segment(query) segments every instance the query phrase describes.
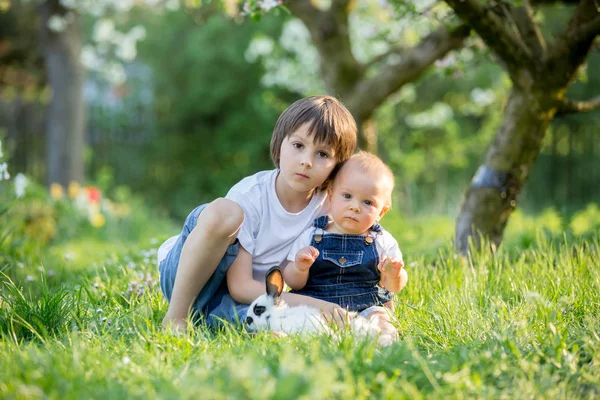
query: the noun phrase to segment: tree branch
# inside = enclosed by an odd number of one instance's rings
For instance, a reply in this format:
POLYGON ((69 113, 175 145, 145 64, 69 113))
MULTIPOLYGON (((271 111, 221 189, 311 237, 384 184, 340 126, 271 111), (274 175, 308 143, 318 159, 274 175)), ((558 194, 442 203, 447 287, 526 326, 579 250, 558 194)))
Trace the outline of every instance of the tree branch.
POLYGON ((539 63, 545 57, 546 49, 546 44, 538 26, 533 19, 533 13, 529 0, 525 0, 522 6, 511 9, 513 19, 520 33, 521 37, 531 52, 534 60, 539 63))
POLYGON ((575 4, 579 3, 580 0, 530 0, 531 4, 534 5, 544 5, 553 4, 551 5, 560 4, 575 4))
POLYGON ((402 46, 391 47, 390 50, 373 58, 363 65, 365 69, 367 69, 383 61, 389 57, 395 55, 401 56, 408 51, 406 47, 402 46))
POLYGON ((400 53, 401 57, 398 64, 385 66, 377 75, 369 79, 363 78, 355 87, 346 105, 354 114, 360 120, 368 118, 377 107, 390 95, 398 90, 405 84, 414 80, 430 66, 436 60, 444 56, 449 52, 462 46, 465 38, 470 35, 470 27, 462 25, 452 30, 441 28, 427 36, 416 46, 400 53))
POLYGON ((565 30, 558 36, 554 46, 551 47, 548 52, 548 57, 545 63, 545 69, 548 73, 546 81, 557 87, 561 87, 563 82, 569 82, 573 77, 578 67, 583 63, 589 52, 596 36, 600 34, 600 11, 598 10, 599 0, 581 0, 571 18, 565 30))
POLYGON ((558 108, 557 115, 564 115, 568 114, 588 112, 593 111, 600 108, 600 96, 594 98, 587 101, 577 101, 568 99, 564 99, 558 108))
POLYGON ((526 65, 532 62, 532 56, 531 52, 523 42, 513 31, 509 23, 503 18, 496 14, 490 9, 485 7, 479 0, 444 0, 465 23, 469 24, 474 29, 490 48, 501 58, 514 81, 517 81, 518 71, 518 66, 526 65))
POLYGON ((290 0, 286 4, 293 14, 301 20, 310 32, 311 38, 320 56, 320 72, 329 93, 345 98, 352 85, 362 75, 363 67, 355 58, 351 49, 348 24, 348 17, 350 10, 350 0, 337 0, 333 1, 330 8, 324 12, 312 5, 311 0, 290 0))

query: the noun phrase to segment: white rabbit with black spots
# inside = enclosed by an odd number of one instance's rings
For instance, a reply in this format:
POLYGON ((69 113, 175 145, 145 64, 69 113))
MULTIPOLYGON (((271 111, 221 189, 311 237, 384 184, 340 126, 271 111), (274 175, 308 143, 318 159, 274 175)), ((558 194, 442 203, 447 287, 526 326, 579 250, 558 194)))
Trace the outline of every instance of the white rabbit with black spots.
MULTIPOLYGON (((250 305, 245 322, 247 330, 251 332, 269 330, 289 334, 299 333, 312 334, 326 334, 336 337, 336 333, 332 330, 320 311, 313 307, 304 305, 290 307, 280 298, 284 288, 284 281, 281 271, 277 268, 272 268, 266 275, 266 293, 260 296, 250 305)), ((378 346, 388 345, 387 340, 378 327, 377 317, 368 319, 355 313, 349 313, 350 318, 349 325, 352 332, 359 338, 370 337, 376 339, 379 335, 378 346)))

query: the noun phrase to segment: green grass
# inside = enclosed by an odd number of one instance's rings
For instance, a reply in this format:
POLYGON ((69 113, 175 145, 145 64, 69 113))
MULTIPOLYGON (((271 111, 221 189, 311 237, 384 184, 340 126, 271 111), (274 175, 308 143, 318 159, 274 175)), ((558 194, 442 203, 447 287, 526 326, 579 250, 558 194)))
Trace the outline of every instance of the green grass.
POLYGON ((596 233, 584 239, 548 240, 541 234, 525 249, 509 245, 494 256, 487 253, 477 254, 469 261, 456 256, 447 244, 433 256, 409 256, 405 248, 410 283, 395 299, 402 342, 385 349, 376 349, 371 342, 355 342, 347 335, 338 341, 325 337, 302 338, 298 337, 276 338, 266 335, 255 336, 230 328, 214 333, 202 327, 183 337, 171 337, 159 328, 167 306, 157 285, 158 274, 150 246, 128 250, 117 244, 80 241, 62 244, 49 252, 41 270, 35 265, 5 265, 0 295, 0 398, 110 398, 279 399, 302 398, 308 399, 487 398, 599 398, 600 392, 600 234, 596 233), (77 257, 62 257, 71 250, 77 257))

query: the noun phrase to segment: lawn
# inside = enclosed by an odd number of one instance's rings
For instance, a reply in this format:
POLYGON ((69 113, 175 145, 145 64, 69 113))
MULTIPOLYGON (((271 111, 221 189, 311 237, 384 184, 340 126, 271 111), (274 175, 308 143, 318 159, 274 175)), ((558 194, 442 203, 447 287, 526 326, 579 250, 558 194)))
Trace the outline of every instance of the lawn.
MULTIPOLYGON (((385 349, 377 349, 371 341, 357 342, 347 334, 338 341, 327 337, 295 337, 277 338, 264 334, 254 336, 233 327, 216 332, 201 327, 180 338, 168 335, 159 328, 167 306, 159 290, 155 254, 161 240, 145 238, 131 244, 82 237, 50 246, 33 262, 13 262, 4 266, 0 304, 0 398, 100 398, 289 399, 508 398, 599 398, 600 390, 600 230, 584 237, 552 236, 540 231, 525 241, 513 238, 495 255, 484 252, 467 260, 452 253, 446 232, 436 237, 407 238, 403 247, 410 283, 395 299, 401 342, 385 349), (417 243, 435 243, 437 248, 419 248, 417 243)), ((401 222, 390 217, 389 223, 401 237, 401 222)), ((420 229, 425 232, 432 220, 427 220, 420 229)))

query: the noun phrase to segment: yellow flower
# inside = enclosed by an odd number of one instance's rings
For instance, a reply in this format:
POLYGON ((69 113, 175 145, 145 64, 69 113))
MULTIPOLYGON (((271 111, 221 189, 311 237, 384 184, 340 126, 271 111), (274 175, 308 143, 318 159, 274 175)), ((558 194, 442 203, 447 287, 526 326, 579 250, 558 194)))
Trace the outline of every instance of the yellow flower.
POLYGON ((50 194, 53 199, 56 200, 62 199, 64 195, 64 191, 62 186, 60 184, 56 183, 52 183, 50 186, 50 194))
POLYGON ((99 228, 105 225, 106 221, 106 219, 103 214, 98 213, 90 217, 90 221, 91 225, 97 228, 99 228))
POLYGON ((74 198, 78 195, 81 189, 81 185, 77 182, 73 181, 69 184, 68 189, 69 197, 73 199, 74 198))

